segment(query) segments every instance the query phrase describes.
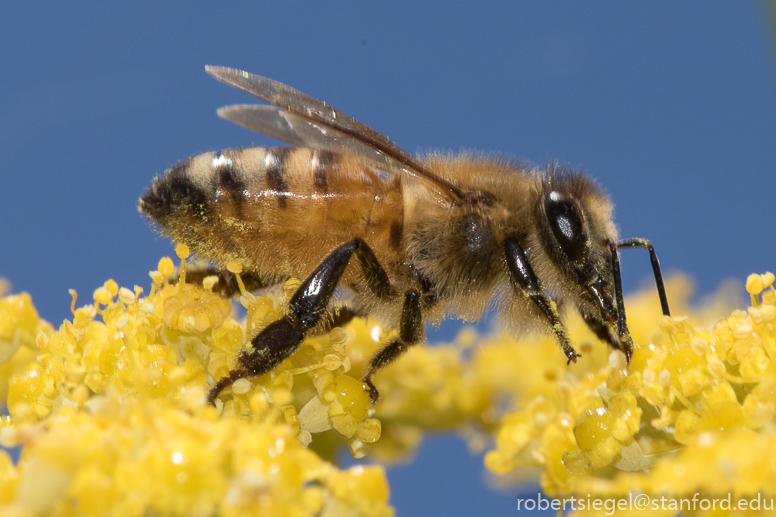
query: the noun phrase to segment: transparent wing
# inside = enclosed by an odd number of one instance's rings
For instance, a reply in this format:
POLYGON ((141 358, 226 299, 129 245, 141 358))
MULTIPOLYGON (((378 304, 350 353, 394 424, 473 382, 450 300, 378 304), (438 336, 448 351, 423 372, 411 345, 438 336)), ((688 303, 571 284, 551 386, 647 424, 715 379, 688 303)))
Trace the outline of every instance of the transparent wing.
POLYGON ((219 109, 219 115, 242 126, 290 143, 339 152, 350 152, 366 160, 371 164, 381 164, 381 168, 388 170, 395 169, 407 174, 425 179, 433 184, 446 196, 454 201, 464 200, 464 193, 454 185, 430 171, 418 160, 387 137, 320 101, 277 81, 230 68, 207 66, 206 71, 218 80, 261 99, 275 107, 240 105, 219 109))
POLYGON ((223 107, 218 109, 217 113, 220 117, 246 128, 285 142, 304 147, 305 141, 292 127, 287 117, 287 113, 274 106, 247 104, 242 104, 223 107))
POLYGON ((353 154, 368 165, 381 171, 403 170, 380 151, 361 142, 336 129, 331 128, 273 106, 245 104, 223 107, 218 110, 218 115, 227 120, 246 128, 294 145, 335 152, 353 154))

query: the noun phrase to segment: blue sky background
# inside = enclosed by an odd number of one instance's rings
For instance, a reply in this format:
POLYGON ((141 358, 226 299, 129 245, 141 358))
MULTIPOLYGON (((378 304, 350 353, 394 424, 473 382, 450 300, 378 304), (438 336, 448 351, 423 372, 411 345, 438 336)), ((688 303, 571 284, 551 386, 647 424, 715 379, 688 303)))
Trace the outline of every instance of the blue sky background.
MULTIPOLYGON (((540 164, 553 160, 587 169, 608 190, 617 205, 616 218, 623 237, 648 237, 654 242, 665 270, 691 272, 701 293, 710 293, 722 280, 775 269, 773 227, 776 174, 776 60, 763 3, 714 1, 666 2, 428 2, 424 1, 212 2, 51 2, 47 8, 32 2, 4 2, 0 25, 0 272, 19 290, 29 291, 43 317, 57 324, 70 314, 68 288, 76 288, 86 303, 94 289, 111 276, 121 285, 148 284, 147 273, 172 247, 154 234, 136 211, 136 200, 157 173, 194 153, 230 147, 271 144, 270 140, 218 119, 214 110, 223 105, 252 100, 204 74, 204 64, 233 66, 283 81, 332 105, 383 132, 409 150, 470 149, 499 151, 540 164)), ((388 471, 398 515, 514 515, 517 489, 497 494, 485 488, 480 458, 470 457, 460 440, 451 437, 427 441, 414 464, 388 471)), ((636 289, 651 273, 646 252, 627 251, 622 254, 626 291, 636 289)))

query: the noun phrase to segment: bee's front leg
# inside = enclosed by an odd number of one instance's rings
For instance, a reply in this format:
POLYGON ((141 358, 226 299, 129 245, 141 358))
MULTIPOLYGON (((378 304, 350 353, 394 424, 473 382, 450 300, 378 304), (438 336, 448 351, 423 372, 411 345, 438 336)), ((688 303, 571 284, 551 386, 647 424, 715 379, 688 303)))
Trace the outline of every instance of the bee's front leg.
POLYGON ((561 348, 568 359, 567 363, 576 362, 577 357, 581 357, 572 346, 565 327, 561 320, 557 305, 554 300, 544 294, 541 284, 528 261, 522 248, 516 239, 510 238, 504 241, 507 263, 510 272, 516 288, 526 294, 539 308, 545 316, 561 348))
POLYGON ((424 325, 421 308, 421 294, 417 291, 412 289, 405 292, 405 299, 403 304, 400 325, 399 339, 393 341, 379 351, 372 360, 369 369, 362 380, 368 387, 370 398, 373 403, 377 401, 380 394, 372 382, 372 378, 377 371, 392 362, 411 346, 423 341, 424 335, 424 325))
POLYGON ((250 344, 238 357, 238 367, 216 383, 208 394, 208 402, 213 404, 221 391, 234 383, 238 379, 261 375, 273 369, 295 351, 305 338, 307 331, 314 327, 325 313, 336 288, 353 254, 357 254, 367 285, 377 296, 388 296, 393 294, 388 275, 378 262, 376 257, 364 240, 356 238, 333 251, 299 287, 291 298, 285 315, 265 328, 253 338, 250 344))

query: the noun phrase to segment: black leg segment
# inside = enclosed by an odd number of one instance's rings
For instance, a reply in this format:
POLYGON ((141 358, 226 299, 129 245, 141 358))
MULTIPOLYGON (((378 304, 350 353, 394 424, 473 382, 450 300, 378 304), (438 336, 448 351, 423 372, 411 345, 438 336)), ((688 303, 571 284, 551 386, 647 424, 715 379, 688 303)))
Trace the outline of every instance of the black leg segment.
POLYGON ((341 327, 346 325, 355 318, 363 315, 354 311, 348 307, 344 306, 331 310, 329 310, 325 316, 323 322, 308 333, 308 335, 322 335, 329 332, 336 327, 341 327))
POLYGON ((380 394, 372 382, 372 378, 377 371, 392 362, 410 347, 422 341, 424 337, 424 325, 421 308, 421 294, 414 290, 408 290, 405 294, 405 299, 403 305, 400 326, 399 339, 391 342, 377 353, 372 360, 369 369, 361 381, 367 384, 371 402, 376 402, 380 394))
POLYGON ((561 348, 568 359, 568 363, 573 362, 580 356, 572 346, 565 327, 561 320, 557 305, 552 299, 545 295, 540 283, 527 259, 523 250, 517 240, 512 238, 504 240, 507 264, 516 288, 526 294, 539 308, 546 317, 561 348))
POLYGON ((368 286, 378 296, 389 296, 392 291, 388 275, 379 264, 373 252, 362 239, 354 239, 334 250, 323 262, 300 286, 291 298, 285 316, 269 325, 253 338, 250 345, 238 356, 238 367, 226 377, 218 381, 208 394, 208 402, 212 404, 223 389, 234 383, 237 379, 261 375, 271 370, 292 354, 305 338, 307 331, 316 325, 325 313, 338 284, 353 254, 357 254, 368 286))

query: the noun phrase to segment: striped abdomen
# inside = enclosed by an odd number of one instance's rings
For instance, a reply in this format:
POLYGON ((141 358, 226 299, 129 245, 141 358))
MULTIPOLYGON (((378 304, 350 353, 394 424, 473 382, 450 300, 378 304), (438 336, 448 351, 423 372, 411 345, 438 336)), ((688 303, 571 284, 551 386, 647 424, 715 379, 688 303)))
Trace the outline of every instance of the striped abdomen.
POLYGON ((173 240, 185 243, 198 255, 222 264, 237 260, 247 269, 269 275, 303 277, 310 273, 334 248, 355 237, 361 237, 372 247, 381 263, 389 270, 403 258, 403 221, 401 180, 398 175, 379 175, 351 157, 303 148, 266 148, 256 147, 201 154, 169 169, 153 183, 140 200, 140 210, 157 222, 173 240))

